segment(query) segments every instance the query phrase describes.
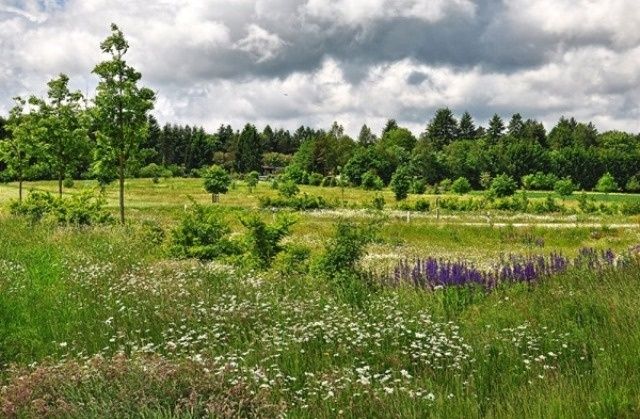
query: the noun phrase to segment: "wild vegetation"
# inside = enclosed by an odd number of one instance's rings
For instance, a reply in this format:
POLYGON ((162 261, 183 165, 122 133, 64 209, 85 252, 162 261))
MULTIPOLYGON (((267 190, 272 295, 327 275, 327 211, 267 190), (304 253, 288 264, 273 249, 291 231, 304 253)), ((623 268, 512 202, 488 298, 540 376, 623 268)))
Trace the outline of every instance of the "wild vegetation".
POLYGON ((638 137, 620 132, 597 133, 592 125, 564 119, 547 134, 540 123, 514 116, 508 127, 495 115, 486 129, 476 127, 469 113, 457 121, 448 109, 439 110, 420 139, 391 120, 379 139, 365 126, 356 143, 336 123, 328 132, 302 128, 292 135, 283 130, 221 127, 217 134, 169 125, 161 129, 149 114, 154 94, 139 85, 142 77, 123 60, 129 45, 115 25, 101 49, 110 57, 93 70, 101 79, 95 101, 89 104, 70 90, 64 74, 50 83, 48 99, 18 99, 3 131, 0 200, 0 415, 6 417, 551 417, 636 417, 640 415, 640 307, 636 301, 640 278, 640 197, 638 191, 638 137))

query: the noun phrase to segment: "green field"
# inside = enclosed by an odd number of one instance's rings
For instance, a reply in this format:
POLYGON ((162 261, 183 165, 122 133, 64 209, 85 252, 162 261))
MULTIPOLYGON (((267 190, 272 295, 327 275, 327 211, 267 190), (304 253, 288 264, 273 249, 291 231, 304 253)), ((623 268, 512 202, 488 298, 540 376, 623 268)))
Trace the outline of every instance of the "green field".
MULTIPOLYGON (((8 212, 8 202, 18 196, 15 184, 0 185, 0 416, 17 417, 456 417, 570 417, 618 418, 640 416, 640 265, 632 257, 625 267, 575 268, 532 284, 505 284, 490 292, 466 286, 431 291, 409 287, 372 287, 365 299, 356 304, 341 298, 320 274, 294 271, 279 257, 270 269, 259 270, 238 260, 220 260, 206 263, 170 257, 171 232, 192 200, 211 206, 200 179, 167 179, 155 184, 147 178, 127 181, 127 224, 86 227, 58 226, 47 220, 34 225, 8 212), (162 243, 154 243, 147 226, 151 220, 167 235, 162 243)), ((390 191, 382 191, 387 204, 383 215, 364 209, 377 193, 360 190, 302 186, 301 191, 341 204, 334 210, 291 213, 296 222, 285 244, 310 247, 312 264, 321 256, 339 218, 362 222, 380 219, 380 233, 361 262, 363 269, 389 271, 400 259, 429 256, 487 264, 505 255, 577 254, 581 248, 612 249, 619 255, 640 243, 639 218, 634 216, 449 212, 411 213, 398 208, 390 191)), ((252 193, 240 182, 217 203, 235 238, 247 233, 239 219, 255 212, 267 221, 275 217, 270 210, 258 211, 259 197, 278 194, 264 182, 252 193)), ((56 182, 33 182, 26 187, 56 193, 56 182)), ((637 200, 638 195, 592 195, 597 200, 637 200)), ((107 188, 108 209, 116 214, 116 188, 107 188)), ((97 186, 84 180, 67 191, 71 194, 97 186)), ((410 202, 420 199, 436 200, 435 196, 410 196, 410 202)), ((531 199, 544 200, 547 194, 531 193, 531 199)))

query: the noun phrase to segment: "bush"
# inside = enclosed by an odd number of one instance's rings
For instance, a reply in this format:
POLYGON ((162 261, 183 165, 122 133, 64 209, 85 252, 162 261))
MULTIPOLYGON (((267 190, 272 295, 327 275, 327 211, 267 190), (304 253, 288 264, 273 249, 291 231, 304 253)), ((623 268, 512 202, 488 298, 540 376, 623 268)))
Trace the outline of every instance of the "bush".
POLYGON ((437 193, 445 193, 451 190, 452 183, 451 179, 446 178, 439 182, 437 189, 437 193))
POLYGON ((284 174, 284 177, 291 180, 297 184, 308 184, 308 173, 297 164, 292 164, 286 167, 284 174))
POLYGON ((328 177, 324 177, 321 184, 322 187, 333 187, 337 186, 338 182, 335 177, 331 176, 326 176, 328 177))
POLYGON ((427 185, 424 179, 414 179, 411 184, 410 192, 413 194, 421 195, 425 193, 427 188, 427 185))
POLYGON ((460 177, 454 181, 451 186, 451 191, 457 194, 463 195, 471 191, 471 185, 469 181, 469 180, 464 177, 460 177))
POLYGON ((324 178, 322 174, 318 173, 313 173, 308 176, 308 184, 312 186, 320 186, 324 178))
POLYGON ((510 196, 514 194, 517 189, 517 185, 515 181, 512 177, 505 174, 502 174, 497 176, 492 180, 490 189, 494 192, 496 197, 500 198, 501 197, 510 196))
POLYGON ((545 174, 542 172, 537 172, 534 174, 530 174, 522 177, 521 182, 524 189, 529 190, 553 190, 556 183, 559 179, 555 174, 545 174))
POLYGON ((60 224, 73 225, 89 225, 104 224, 112 222, 113 218, 104 208, 105 200, 101 197, 97 197, 87 191, 68 197, 58 198, 46 192, 31 191, 27 198, 21 202, 13 202, 10 206, 11 213, 14 215, 27 217, 32 223, 38 222, 47 217, 51 217, 55 221, 60 224))
POLYGON ((404 166, 400 166, 393 175, 391 179, 390 186, 394 193, 395 197, 397 201, 403 200, 407 198, 412 181, 408 167, 404 166))
POLYGON ((310 196, 305 193, 301 196, 297 196, 288 198, 284 197, 259 197, 259 204, 261 208, 290 208, 299 211, 322 209, 331 208, 331 207, 323 197, 319 196, 310 196))
POLYGON ((306 274, 309 269, 309 259, 311 254, 311 250, 308 247, 299 245, 292 244, 287 246, 284 251, 280 253, 276 256, 273 264, 275 269, 280 272, 289 275, 299 275, 306 274))
POLYGON ((575 190, 575 186, 573 182, 569 176, 559 180, 555 182, 554 187, 554 191, 563 198, 572 195, 575 190))
POLYGON ((74 181, 72 178, 68 177, 64 179, 63 183, 63 187, 69 189, 74 187, 74 181))
POLYGON ((143 167, 139 170, 138 175, 141 178, 159 178, 163 176, 165 169, 154 163, 148 165, 143 167))
POLYGON ((290 234, 290 228, 295 222, 287 217, 279 217, 274 224, 269 225, 264 222, 259 216, 254 214, 241 220, 242 225, 248 229, 247 239, 249 252, 256 261, 260 268, 268 268, 277 254, 281 252, 283 248, 280 243, 283 238, 290 234))
POLYGON ((485 190, 489 189, 491 184, 492 178, 491 173, 485 171, 480 174, 480 177, 479 182, 482 189, 485 190))
POLYGON ((640 181, 637 176, 632 176, 629 180, 625 186, 625 190, 629 192, 640 192, 640 181))
POLYGON ((172 232, 172 239, 171 254, 178 258, 194 258, 202 260, 211 260, 221 257, 240 253, 239 246, 228 238, 231 230, 222 219, 219 212, 213 207, 206 207, 193 202, 181 219, 179 224, 172 232))
POLYGON ((372 201, 372 207, 377 210, 381 211, 383 210, 385 205, 385 201, 383 196, 379 194, 375 195, 372 201))
POLYGON ((286 198, 291 198, 295 196, 299 193, 299 189, 297 185, 294 181, 290 179, 286 179, 278 185, 278 190, 281 195, 286 198))
POLYGON ((430 209, 430 203, 428 200, 422 199, 418 199, 415 204, 415 210, 421 212, 428 212, 430 209))
POLYGON ((151 243, 155 245, 159 245, 163 243, 165 239, 166 235, 165 231, 162 227, 157 221, 153 220, 145 220, 142 222, 141 229, 142 237, 145 243, 151 243))
POLYGON ((599 179, 597 183, 595 188, 598 192, 602 192, 607 194, 616 191, 620 189, 614 177, 608 172, 599 179))
POLYGON ((383 190, 384 184, 382 180, 376 173, 370 170, 365 172, 362 176, 361 186, 366 190, 383 190))
POLYGON ((248 173, 246 177, 246 182, 250 192, 252 192, 254 188, 258 185, 259 181, 259 174, 257 171, 253 171, 249 173, 248 173))

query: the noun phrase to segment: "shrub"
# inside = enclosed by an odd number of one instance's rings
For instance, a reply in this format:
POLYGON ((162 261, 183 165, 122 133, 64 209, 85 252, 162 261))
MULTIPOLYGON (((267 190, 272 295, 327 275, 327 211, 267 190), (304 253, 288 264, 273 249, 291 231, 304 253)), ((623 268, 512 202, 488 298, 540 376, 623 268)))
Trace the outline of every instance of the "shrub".
POLYGON ((587 195, 584 191, 579 195, 578 200, 578 205, 581 212, 586 213, 593 213, 597 212, 597 207, 594 202, 593 199, 588 199, 587 195))
POLYGON ((616 191, 620 189, 614 177, 608 172, 599 179, 597 183, 595 188, 598 192, 602 192, 607 194, 616 191))
POLYGON ((223 167, 216 165, 212 165, 204 174, 204 187, 206 191, 212 195, 212 202, 219 202, 219 194, 223 194, 227 192, 231 184, 231 178, 223 167))
POLYGON ((113 218, 104 208, 105 200, 101 197, 97 197, 87 191, 68 197, 58 198, 46 192, 32 191, 24 201, 20 202, 15 202, 10 205, 11 214, 27 217, 33 223, 38 222, 47 217, 51 217, 55 221, 60 224, 77 225, 88 225, 103 224, 112 222, 113 218))
POLYGON ((165 169, 154 163, 152 163, 143 167, 139 170, 138 175, 141 178, 159 178, 163 176, 165 169))
POLYGON ((295 196, 299 193, 299 189, 297 185, 294 181, 290 179, 286 179, 278 185, 278 190, 281 195, 286 198, 291 198, 295 196))
POLYGON ((413 194, 423 195, 426 191, 427 186, 425 180, 423 179, 417 178, 419 179, 414 179, 411 184, 410 192, 413 194))
POLYGON ((451 179, 446 178, 439 182, 437 190, 438 193, 445 193, 451 190, 452 183, 451 179))
POLYGON ((248 229, 247 240, 250 254, 256 261, 260 268, 268 268, 277 254, 281 252, 283 248, 280 242, 285 237, 290 234, 290 229, 294 222, 293 220, 287 217, 279 217, 274 224, 269 225, 264 222, 259 216, 255 214, 242 219, 241 220, 242 225, 248 229))
POLYGON ((640 181, 637 176, 632 176, 629 180, 625 186, 625 190, 629 192, 640 192, 640 181))
POLYGON ((553 190, 555 183, 560 179, 554 174, 545 174, 542 172, 537 172, 534 174, 530 174, 522 177, 521 182, 524 189, 529 190, 553 190))
POLYGON ((312 186, 320 186, 324 178, 322 174, 318 173, 311 173, 308 177, 308 184, 312 186))
POLYGON ((394 193, 395 197, 397 201, 403 200, 407 198, 412 181, 408 167, 404 166, 400 166, 393 175, 391 179, 390 186, 394 193))
POLYGON ((631 201, 627 201, 622 204, 621 210, 622 214, 627 215, 640 215, 640 200, 635 200, 631 201))
POLYGON ((575 186, 573 182, 570 177, 566 177, 555 182, 554 187, 554 191, 559 195, 564 198, 568 196, 572 195, 575 190, 575 186))
POLYGON ((451 186, 451 191, 457 194, 463 195, 471 191, 471 185, 468 179, 464 177, 460 177, 454 181, 451 186))
POLYGON ((383 190, 384 184, 382 180, 374 171, 370 170, 365 172, 362 176, 361 186, 366 190, 383 190))
POLYGON ((74 187, 74 181, 72 178, 68 177, 66 177, 63 182, 63 187, 69 189, 74 187))
POLYGON ((480 177, 479 182, 482 189, 485 190, 489 189, 491 184, 492 178, 491 173, 485 171, 480 174, 480 177))
POLYGON ((219 211, 212 207, 206 207, 193 202, 181 219, 179 224, 172 232, 172 239, 171 254, 178 258, 194 258, 202 260, 212 260, 219 257, 240 253, 238 245, 229 239, 230 228, 222 219, 219 211))
POLYGON ((490 189, 494 192, 496 197, 500 198, 501 197, 510 196, 514 194, 517 188, 517 185, 514 179, 510 175, 502 174, 497 176, 492 180, 490 189))
POLYGON ((166 237, 165 231, 162 227, 157 221, 153 220, 144 220, 141 225, 141 231, 143 240, 147 243, 151 243, 155 245, 159 245, 163 243, 166 237))
POLYGON ((376 194, 373 199, 372 202, 372 207, 377 210, 381 211, 383 210, 385 205, 385 201, 383 196, 379 194, 376 194))
POLYGON ((297 164, 292 164, 286 167, 284 174, 284 177, 291 180, 297 184, 308 184, 308 173, 297 164))
POLYGON ((301 275, 307 273, 309 269, 309 259, 311 254, 311 250, 308 247, 299 245, 291 244, 293 245, 287 245, 283 252, 279 253, 275 258, 273 264, 275 269, 280 272, 289 275, 301 275))
POLYGON ((415 203, 415 210, 421 212, 428 212, 430 209, 430 203, 428 200, 422 199, 418 199, 415 203))
POLYGON ((333 187, 337 186, 337 182, 338 183, 335 177, 331 176, 326 176, 328 177, 324 177, 321 184, 322 187, 333 187))
POLYGON ((261 208, 290 208, 299 211, 322 209, 331 208, 331 206, 322 196, 310 196, 305 193, 301 196, 297 196, 288 198, 284 197, 259 197, 259 204, 261 208))
POLYGON ((246 182, 250 192, 253 192, 253 189, 258 185, 259 181, 259 174, 257 171, 253 171, 249 173, 248 173, 246 177, 246 182))

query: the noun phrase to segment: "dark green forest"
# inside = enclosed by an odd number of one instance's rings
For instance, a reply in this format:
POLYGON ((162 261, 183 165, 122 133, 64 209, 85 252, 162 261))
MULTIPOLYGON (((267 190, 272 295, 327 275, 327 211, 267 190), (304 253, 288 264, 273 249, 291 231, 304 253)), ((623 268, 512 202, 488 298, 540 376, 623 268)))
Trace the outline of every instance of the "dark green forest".
MULTIPOLYGON (((256 171, 269 175, 282 169, 299 183, 308 183, 317 173, 324 177, 341 175, 358 187, 367 172, 377 174, 386 185, 400 166, 407 167, 415 178, 432 185, 447 179, 467 178, 476 190, 487 186, 483 180, 505 173, 530 189, 551 189, 557 179, 569 177, 579 189, 593 190, 599 178, 608 172, 612 174, 621 190, 636 192, 640 189, 637 179, 640 171, 640 139, 639 135, 618 131, 598 132, 594 124, 563 117, 548 132, 540 122, 516 114, 506 121, 496 114, 486 127, 476 126, 471 115, 465 112, 458 120, 449 108, 438 109, 419 136, 390 119, 380 134, 374 133, 364 124, 357 139, 349 137, 338 123, 325 130, 302 126, 293 132, 268 126, 261 130, 249 123, 240 130, 222 124, 216 132, 208 132, 201 127, 172 124, 161 126, 153 116, 148 116, 148 127, 136 155, 127 165, 127 177, 180 176, 198 176, 200 169, 217 163, 231 172, 240 174, 256 171)), ((96 146, 95 135, 88 129, 85 146, 78 149, 73 163, 66 168, 63 176, 71 178, 87 178, 98 177, 92 167, 96 146)), ((55 167, 45 151, 30 157, 24 180, 57 179, 55 167)), ((16 179, 16 174, 3 161, 0 165, 0 177, 4 182, 16 179)), ((12 135, 5 118, 0 118, 0 141, 10 141, 12 135)))

